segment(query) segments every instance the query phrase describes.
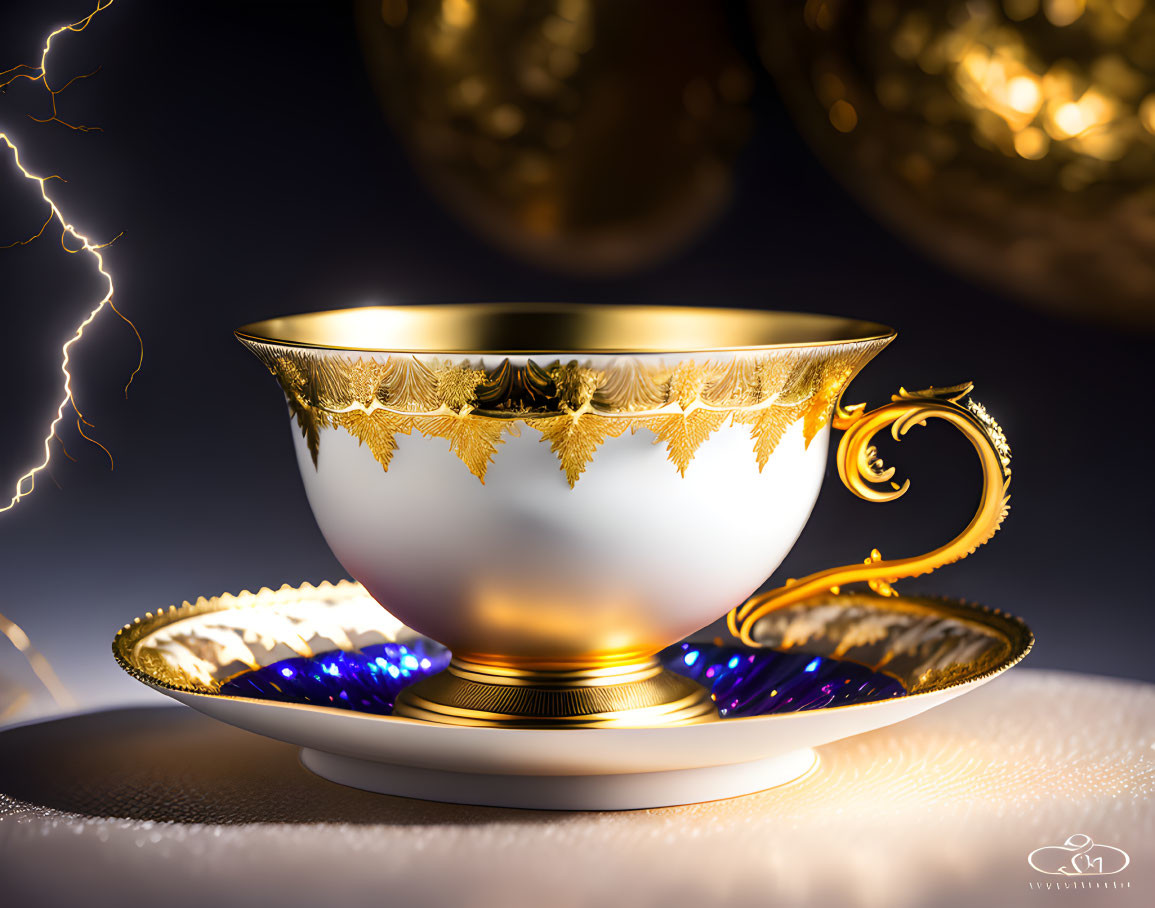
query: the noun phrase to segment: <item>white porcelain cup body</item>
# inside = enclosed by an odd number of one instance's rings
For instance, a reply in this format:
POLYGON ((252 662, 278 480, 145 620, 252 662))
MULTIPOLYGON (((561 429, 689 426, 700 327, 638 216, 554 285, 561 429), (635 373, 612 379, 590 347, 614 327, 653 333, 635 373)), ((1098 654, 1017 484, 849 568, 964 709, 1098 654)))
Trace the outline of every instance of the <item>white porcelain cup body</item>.
MULTIPOLYGON (((604 441, 572 489, 549 446, 531 426, 521 423, 517 435, 506 435, 481 483, 450 450, 447 440, 414 433, 400 436, 387 472, 355 437, 337 428, 322 428, 316 466, 301 433, 293 426, 297 456, 309 502, 327 542, 349 573, 403 623, 473 658, 531 666, 631 660, 645 657, 715 620, 758 588, 786 556, 811 514, 825 470, 829 431, 825 426, 806 445, 801 420, 790 427, 760 470, 748 425, 727 423, 703 441, 682 476, 652 432, 641 428, 604 441)), ((487 357, 483 368, 496 367, 504 357, 487 357)), ((676 355, 650 358, 675 365, 676 355)))

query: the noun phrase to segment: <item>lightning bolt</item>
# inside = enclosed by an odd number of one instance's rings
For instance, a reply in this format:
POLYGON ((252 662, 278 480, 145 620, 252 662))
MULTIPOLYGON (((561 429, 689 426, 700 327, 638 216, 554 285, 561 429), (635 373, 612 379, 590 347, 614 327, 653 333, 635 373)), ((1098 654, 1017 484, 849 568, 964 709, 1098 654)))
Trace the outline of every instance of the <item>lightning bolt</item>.
MULTIPOLYGON (((53 439, 64 447, 57 432, 70 410, 75 415, 77 430, 81 436, 102 448, 113 466, 112 454, 84 431, 84 425, 92 427, 77 404, 73 389, 73 377, 70 370, 72 348, 82 340, 85 331, 107 307, 132 327, 140 344, 140 335, 133 324, 113 304, 114 284, 101 251, 111 243, 94 243, 68 220, 48 190, 48 180, 59 179, 58 175, 40 176, 25 167, 18 149, 7 132, 0 131, 0 140, 10 153, 22 177, 36 185, 43 201, 49 208, 48 216, 38 232, 29 238, 9 246, 24 245, 40 237, 55 220, 61 230, 61 245, 68 254, 89 254, 105 285, 105 293, 90 309, 61 347, 62 394, 43 440, 43 454, 40 461, 19 476, 9 503, 0 507, 0 514, 10 510, 34 491, 36 476, 47 468, 51 460, 53 439), (69 236, 80 245, 72 249, 65 242, 69 236)), ((56 90, 49 84, 47 64, 54 38, 64 33, 85 31, 96 15, 111 6, 114 0, 98 0, 95 9, 84 18, 51 31, 46 38, 41 52, 39 65, 21 64, 0 74, 0 90, 21 79, 41 84, 51 97, 51 116, 43 118, 29 117, 39 123, 57 122, 72 130, 89 131, 99 127, 79 126, 62 120, 58 115, 57 96, 76 81, 94 74, 90 73, 72 79, 56 90)), ((141 356, 125 387, 126 393, 143 362, 143 348, 141 344, 141 356)))
MULTIPOLYGON (((143 344, 135 325, 117 309, 113 302, 114 284, 101 251, 118 237, 106 243, 95 243, 77 229, 62 211, 48 189, 48 180, 61 179, 58 175, 40 176, 25 167, 18 148, 8 133, 0 131, 0 140, 11 154, 16 167, 25 179, 35 184, 49 212, 44 223, 35 235, 2 248, 28 244, 42 236, 54 221, 61 228, 60 241, 65 253, 89 255, 105 285, 104 294, 91 307, 61 348, 62 395, 44 437, 42 459, 18 477, 10 502, 0 508, 0 514, 9 511, 33 492, 37 475, 47 469, 51 460, 53 439, 60 444, 65 456, 69 456, 57 432, 70 410, 75 416, 77 429, 80 435, 105 451, 113 467, 112 455, 105 447, 85 433, 83 425, 91 426, 76 403, 70 367, 72 348, 82 340, 85 330, 108 308, 132 327, 140 347, 140 358, 125 387, 125 394, 143 364, 143 344), (71 249, 67 241, 69 237, 79 245, 71 249)), ((59 117, 57 103, 58 95, 77 81, 94 75, 98 70, 72 78, 59 88, 53 88, 49 82, 47 65, 54 39, 66 32, 83 32, 97 15, 111 6, 114 0, 97 0, 95 8, 85 18, 52 30, 45 39, 38 66, 22 64, 0 73, 0 91, 21 79, 40 84, 51 98, 51 115, 43 118, 28 116, 37 123, 58 123, 72 130, 86 132, 99 128, 69 123, 59 117)), ((45 658, 35 650, 21 628, 0 613, 0 630, 27 658, 33 670, 60 706, 70 706, 73 701, 45 658)))

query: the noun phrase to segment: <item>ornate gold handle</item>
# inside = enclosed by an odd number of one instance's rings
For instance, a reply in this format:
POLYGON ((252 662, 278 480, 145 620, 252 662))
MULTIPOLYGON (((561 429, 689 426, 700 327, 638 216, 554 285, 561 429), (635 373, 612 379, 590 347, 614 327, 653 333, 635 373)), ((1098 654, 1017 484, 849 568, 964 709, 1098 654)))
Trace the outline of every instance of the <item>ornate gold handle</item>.
POLYGON ((941 418, 957 428, 974 446, 983 468, 983 489, 979 509, 963 532, 944 545, 923 555, 884 561, 876 548, 864 562, 826 569, 754 597, 727 614, 728 629, 748 645, 757 645, 750 633, 757 622, 768 613, 828 591, 837 593, 842 585, 865 582, 879 595, 897 596, 891 584, 899 579, 919 576, 966 557, 996 533, 1008 511, 1011 451, 1002 430, 981 404, 968 397, 974 385, 967 383, 953 387, 912 392, 901 389, 889 404, 867 412, 864 404, 836 408, 833 427, 845 431, 837 452, 838 473, 844 484, 858 497, 872 501, 890 501, 901 497, 909 487, 909 479, 901 485, 892 481, 895 470, 884 465, 871 441, 878 432, 889 426, 893 439, 900 440, 914 425, 925 425, 928 418, 941 418), (879 483, 889 483, 890 489, 877 488, 879 483))

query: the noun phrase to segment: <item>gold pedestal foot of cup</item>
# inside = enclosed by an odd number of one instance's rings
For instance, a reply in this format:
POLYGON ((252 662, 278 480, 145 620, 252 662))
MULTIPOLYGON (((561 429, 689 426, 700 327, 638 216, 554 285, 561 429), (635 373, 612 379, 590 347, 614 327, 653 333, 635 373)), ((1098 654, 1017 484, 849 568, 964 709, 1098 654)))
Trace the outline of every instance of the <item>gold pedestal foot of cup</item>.
POLYGON ((447 669, 404 690, 398 696, 393 715, 445 724, 493 727, 571 728, 685 725, 718 719, 717 709, 707 690, 695 682, 662 668, 656 660, 619 667, 560 671, 533 671, 485 665, 454 657, 447 669))

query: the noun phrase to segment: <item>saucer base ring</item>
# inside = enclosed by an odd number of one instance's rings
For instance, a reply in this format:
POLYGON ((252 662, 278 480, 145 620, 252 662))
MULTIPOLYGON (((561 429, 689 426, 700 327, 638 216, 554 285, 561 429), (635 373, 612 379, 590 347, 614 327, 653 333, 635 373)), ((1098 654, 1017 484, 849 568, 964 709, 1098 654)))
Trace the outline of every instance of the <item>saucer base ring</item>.
POLYGON ((490 666, 454 656, 447 669, 400 692, 393 713, 397 716, 442 724, 487 727, 588 728, 687 725, 718 719, 717 709, 707 690, 696 682, 661 667, 655 658, 631 665, 560 671, 536 671, 490 666))
POLYGON ((804 748, 749 762, 666 771, 580 775, 514 775, 448 771, 383 763, 303 747, 300 756, 302 764, 313 773, 335 783, 376 793, 470 805, 550 810, 621 810, 669 807, 742 796, 792 782, 808 774, 819 762, 813 749, 804 748))

